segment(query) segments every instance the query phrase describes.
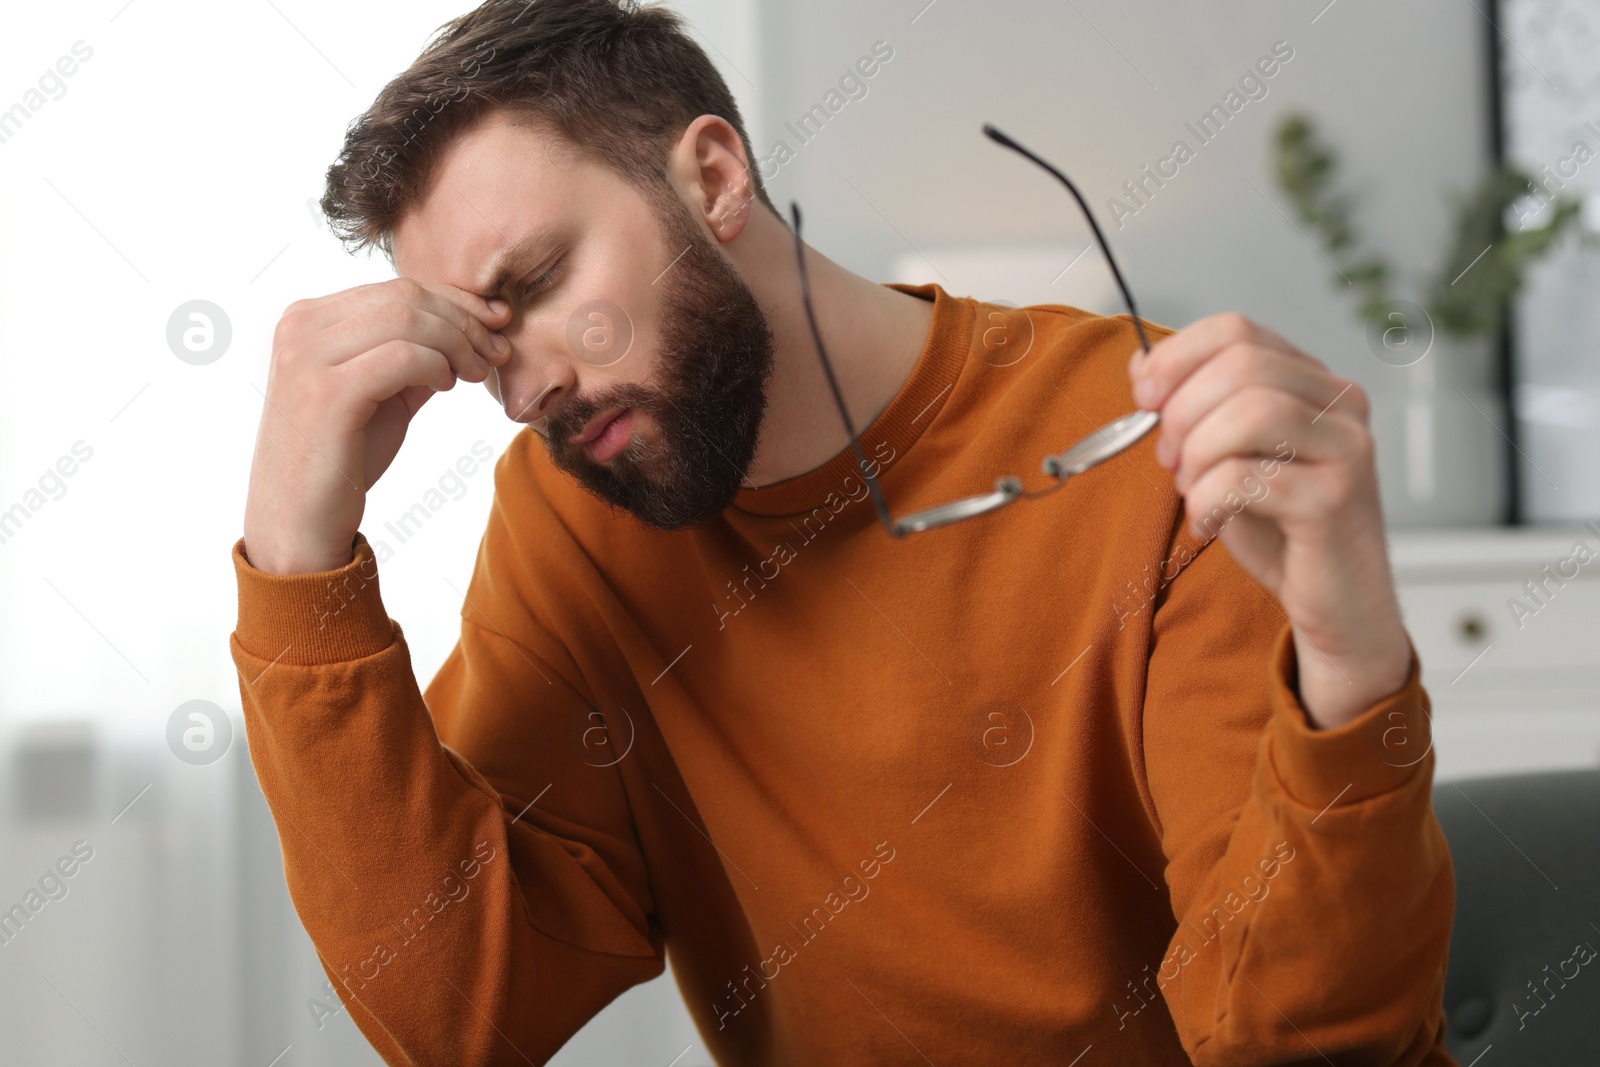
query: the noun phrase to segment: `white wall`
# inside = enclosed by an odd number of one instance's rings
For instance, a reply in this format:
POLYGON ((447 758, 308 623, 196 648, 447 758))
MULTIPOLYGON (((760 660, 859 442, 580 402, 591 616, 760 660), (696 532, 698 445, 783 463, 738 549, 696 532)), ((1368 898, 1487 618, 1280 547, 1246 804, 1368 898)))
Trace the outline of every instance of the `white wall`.
MULTIPOLYGON (((1283 333, 1339 372, 1371 386, 1375 364, 1349 302, 1332 288, 1332 268, 1273 207, 1289 212, 1270 175, 1269 141, 1277 118, 1288 107, 1307 109, 1342 154, 1347 184, 1365 196, 1358 218, 1404 271, 1431 268, 1449 233, 1445 193, 1470 187, 1487 166, 1484 18, 1472 6, 1403 0, 1279 0, 1152 2, 1024 0, 998 5, 956 0, 816 1, 764 6, 767 139, 761 151, 878 39, 892 44, 896 55, 870 82, 866 98, 848 103, 770 184, 771 196, 785 212, 792 197, 803 205, 807 238, 827 255, 860 272, 886 281, 896 257, 918 248, 994 242, 1044 242, 1081 248, 1089 235, 1060 184, 979 132, 990 121, 1066 171, 1090 199, 1145 317, 1176 327, 1218 310, 1239 309, 1283 333), (1296 55, 1194 160, 1119 230, 1105 201, 1182 137, 1197 145, 1184 129, 1280 39, 1291 44, 1296 55)), ((1106 271, 1091 255, 1055 286, 1067 304, 1076 275, 1106 271)), ((922 280, 943 281, 924 264, 922 280)))

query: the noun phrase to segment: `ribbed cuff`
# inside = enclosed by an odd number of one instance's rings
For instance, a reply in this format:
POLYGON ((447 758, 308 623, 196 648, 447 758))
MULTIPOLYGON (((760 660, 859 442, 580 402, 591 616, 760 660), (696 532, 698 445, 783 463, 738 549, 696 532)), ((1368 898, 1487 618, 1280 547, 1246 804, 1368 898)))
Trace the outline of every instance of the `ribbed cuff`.
POLYGON ((233 546, 232 555, 238 586, 238 616, 234 636, 245 651, 262 659, 289 664, 310 665, 345 662, 376 654, 389 646, 394 638, 393 626, 381 601, 375 556, 364 535, 358 532, 353 543, 353 559, 345 566, 331 570, 292 575, 276 575, 256 569, 247 558, 242 536, 233 546))
POLYGON ((1296 696, 1297 670, 1292 627, 1286 623, 1279 633, 1272 650, 1270 698, 1273 711, 1270 739, 1272 763, 1282 788, 1298 802, 1318 810, 1336 799, 1343 806, 1396 789, 1418 773, 1432 747, 1429 699, 1420 682, 1420 663, 1408 634, 1406 639, 1411 662, 1407 678, 1401 687, 1337 728, 1316 729, 1296 696))

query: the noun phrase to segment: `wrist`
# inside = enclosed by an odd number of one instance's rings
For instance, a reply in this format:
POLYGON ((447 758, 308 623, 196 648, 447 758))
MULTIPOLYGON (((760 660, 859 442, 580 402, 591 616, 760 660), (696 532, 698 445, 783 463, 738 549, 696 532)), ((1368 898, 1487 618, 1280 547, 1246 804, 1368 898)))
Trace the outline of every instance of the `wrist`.
POLYGON ((241 552, 251 567, 264 573, 285 576, 325 572, 339 569, 349 565, 354 560, 354 538, 343 550, 278 543, 269 537, 259 536, 254 540, 246 532, 241 552))
POLYGON ((1332 729, 1347 723, 1378 702, 1400 690, 1410 678, 1412 651, 1403 627, 1387 640, 1377 643, 1364 653, 1332 656, 1314 645, 1297 630, 1294 634, 1298 699, 1313 727, 1319 729, 1332 729))

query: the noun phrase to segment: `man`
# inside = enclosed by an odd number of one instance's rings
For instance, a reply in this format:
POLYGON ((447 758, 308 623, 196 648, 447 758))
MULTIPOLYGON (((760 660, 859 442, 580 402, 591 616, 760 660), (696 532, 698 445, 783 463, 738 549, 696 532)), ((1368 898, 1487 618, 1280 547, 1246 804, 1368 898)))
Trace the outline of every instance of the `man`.
POLYGON ((1161 411, 1162 431, 1042 499, 899 540, 878 526, 801 306, 792 234, 765 195, 736 106, 711 65, 666 11, 605 0, 490 2, 451 24, 350 130, 322 204, 344 238, 387 251, 400 278, 290 305, 278 326, 242 537, 233 547, 241 610, 232 642, 256 773, 277 821, 292 898, 350 1015, 391 1064, 539 1064, 622 990, 672 968, 706 1044, 720 1064, 1310 1063, 1443 1064, 1441 993, 1454 890, 1449 857, 1430 808, 1428 706, 1388 573, 1363 392, 1272 332, 1232 314, 1203 319, 1138 356, 1132 322, 1053 305, 1015 311, 925 286, 881 286, 805 251, 820 329, 871 472, 897 515, 987 490, 1006 473, 1042 489, 1039 460, 1137 405, 1161 411), (460 378, 484 384, 524 431, 496 462, 494 501, 453 651, 424 694, 380 598, 374 549, 358 529, 364 502, 422 403, 460 378))

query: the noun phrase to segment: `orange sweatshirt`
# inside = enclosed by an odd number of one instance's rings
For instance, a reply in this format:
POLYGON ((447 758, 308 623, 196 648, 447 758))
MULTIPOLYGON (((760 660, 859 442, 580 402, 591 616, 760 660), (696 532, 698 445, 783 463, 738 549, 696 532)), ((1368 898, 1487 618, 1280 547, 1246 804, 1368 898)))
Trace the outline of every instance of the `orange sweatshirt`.
MULTIPOLYGON (((897 541, 880 528, 848 451, 808 474, 751 490, 706 526, 664 534, 608 508, 554 467, 530 429, 496 460, 494 502, 463 609, 460 640, 424 693, 380 596, 374 546, 358 533, 351 564, 330 572, 279 577, 255 570, 235 542, 240 615, 232 637, 251 755, 279 832, 289 890, 326 970, 356 1023, 392 1065, 541 1064, 619 992, 662 973, 666 955, 706 1044, 722 1065, 1452 1064, 1443 1047, 1442 986, 1454 898, 1450 857, 1429 803, 1434 759, 1414 648, 1408 683, 1339 729, 1315 731, 1296 700, 1294 643, 1280 606, 1217 541, 1188 534, 1171 475, 1154 460, 1154 434, 1050 496, 897 541)), ((1040 460, 1133 407, 1125 365, 1137 342, 1130 322, 1052 304, 1012 310, 924 286, 894 287, 934 303, 931 331, 911 377, 861 438, 896 514, 983 492, 1008 473, 1040 488, 1040 460)))

